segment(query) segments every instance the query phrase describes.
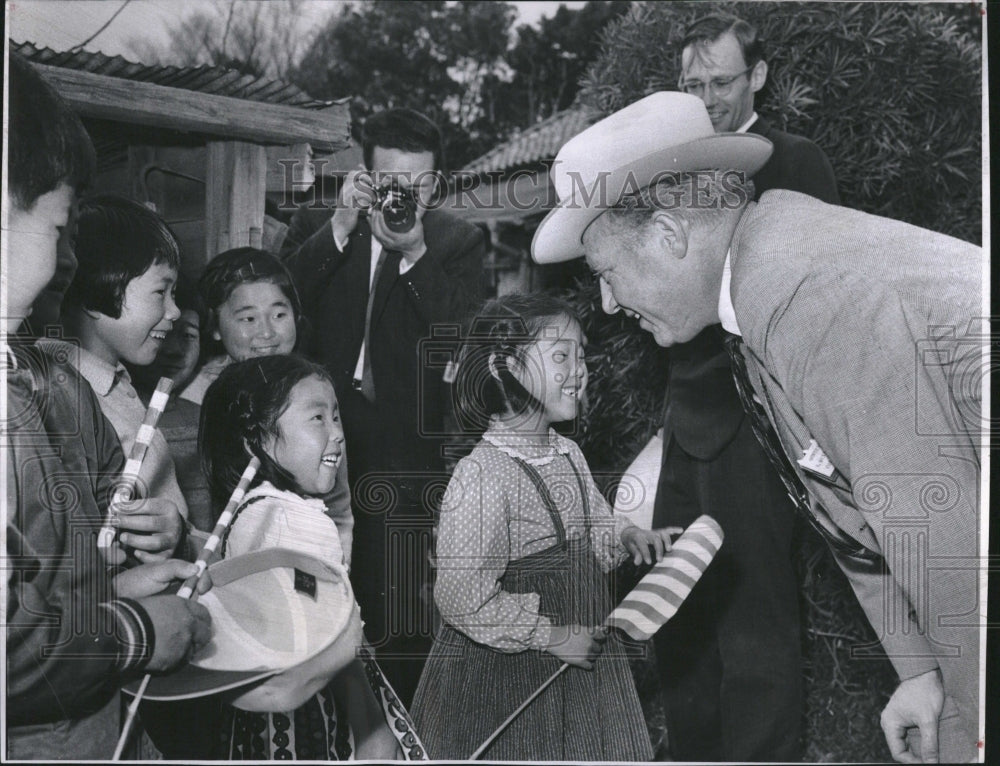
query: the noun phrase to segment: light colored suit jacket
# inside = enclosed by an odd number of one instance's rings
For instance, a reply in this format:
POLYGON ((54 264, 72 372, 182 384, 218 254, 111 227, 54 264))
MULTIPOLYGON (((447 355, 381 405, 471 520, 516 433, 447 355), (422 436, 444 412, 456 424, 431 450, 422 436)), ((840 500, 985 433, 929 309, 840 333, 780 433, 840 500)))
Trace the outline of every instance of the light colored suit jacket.
POLYGON ((901 680, 940 666, 948 699, 942 719, 958 714, 969 757, 975 755, 979 690, 979 537, 981 401, 984 350, 989 338, 982 302, 983 255, 980 247, 903 223, 832 205, 794 192, 773 189, 747 208, 731 243, 731 294, 754 388, 767 409, 789 457, 813 498, 829 513, 819 517, 883 556, 888 567, 837 556, 901 680), (821 477, 796 464, 813 440, 837 470, 832 478, 821 477))

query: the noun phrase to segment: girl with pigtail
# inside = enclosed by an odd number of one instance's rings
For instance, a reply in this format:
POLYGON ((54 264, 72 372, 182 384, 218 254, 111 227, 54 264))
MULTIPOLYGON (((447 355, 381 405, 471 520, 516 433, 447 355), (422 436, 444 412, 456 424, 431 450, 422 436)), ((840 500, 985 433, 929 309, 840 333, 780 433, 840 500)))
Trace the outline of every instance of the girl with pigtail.
POLYGON ((553 431, 552 424, 576 419, 587 382, 583 331, 571 306, 545 294, 505 296, 487 303, 476 318, 460 354, 455 384, 461 425, 485 430, 481 442, 456 468, 442 504, 437 539, 435 600, 443 619, 413 702, 414 723, 432 759, 465 759, 564 662, 572 665, 500 735, 483 755, 486 760, 621 761, 649 760, 653 753, 623 645, 600 627, 613 605, 608 573, 628 555, 648 563, 670 549, 670 530, 644 531, 613 513, 592 478, 578 445, 553 431))
MULTIPOLYGON (((221 543, 220 552, 224 559, 267 548, 285 548, 313 556, 347 577, 343 549, 336 524, 327 514, 323 499, 333 491, 344 452, 344 437, 332 382, 325 369, 293 354, 252 358, 228 365, 208 388, 203 403, 199 439, 203 465, 216 511, 220 512, 234 489, 250 455, 257 457, 261 464, 221 543)), ((284 686, 275 703, 286 702, 289 709, 265 714, 230 708, 223 736, 227 739, 222 757, 229 760, 341 760, 351 758, 385 760, 415 754, 403 752, 367 677, 380 672, 354 658, 362 639, 360 614, 354 602, 350 633, 343 654, 330 658, 322 668, 310 667, 284 686)))

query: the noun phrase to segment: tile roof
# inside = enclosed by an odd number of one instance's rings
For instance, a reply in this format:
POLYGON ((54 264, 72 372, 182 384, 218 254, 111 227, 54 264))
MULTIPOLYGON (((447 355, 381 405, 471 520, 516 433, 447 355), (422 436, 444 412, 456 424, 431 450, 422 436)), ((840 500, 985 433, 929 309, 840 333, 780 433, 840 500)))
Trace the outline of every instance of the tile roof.
POLYGON ((103 53, 81 50, 59 52, 27 42, 17 43, 11 41, 11 48, 32 62, 136 81, 271 104, 309 109, 325 109, 338 102, 321 101, 315 99, 294 85, 280 80, 239 73, 235 70, 217 66, 182 67, 163 65, 147 65, 130 61, 120 56, 108 56, 103 53))
POLYGON ((512 171, 521 167, 552 160, 564 143, 590 125, 599 115, 594 111, 582 106, 575 106, 559 112, 539 123, 521 131, 507 141, 497 146, 465 166, 462 171, 480 174, 498 171, 512 171))

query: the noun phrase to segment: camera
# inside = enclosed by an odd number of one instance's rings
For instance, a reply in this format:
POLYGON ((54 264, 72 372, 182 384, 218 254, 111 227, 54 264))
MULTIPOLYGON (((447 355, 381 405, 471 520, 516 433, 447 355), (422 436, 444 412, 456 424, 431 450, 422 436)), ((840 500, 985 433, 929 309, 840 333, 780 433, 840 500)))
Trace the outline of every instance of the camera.
POLYGON ((417 199, 413 191, 393 181, 374 189, 374 201, 369 211, 380 211, 387 228, 392 232, 401 233, 410 231, 416 223, 417 199))

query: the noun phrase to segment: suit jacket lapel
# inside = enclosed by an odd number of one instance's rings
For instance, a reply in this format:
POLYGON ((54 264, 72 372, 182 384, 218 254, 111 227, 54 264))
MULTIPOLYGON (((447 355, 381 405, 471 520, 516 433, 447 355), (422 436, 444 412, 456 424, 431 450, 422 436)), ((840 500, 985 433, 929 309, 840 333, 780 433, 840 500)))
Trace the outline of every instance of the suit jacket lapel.
POLYGON ((377 282, 374 286, 374 294, 370 297, 373 301, 371 320, 372 329, 378 325, 381 315, 385 309, 394 285, 399 278, 399 265, 402 257, 400 251, 385 250, 385 258, 377 282))

